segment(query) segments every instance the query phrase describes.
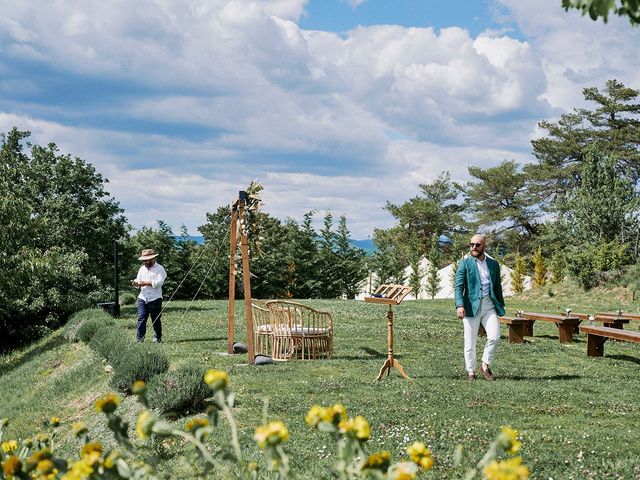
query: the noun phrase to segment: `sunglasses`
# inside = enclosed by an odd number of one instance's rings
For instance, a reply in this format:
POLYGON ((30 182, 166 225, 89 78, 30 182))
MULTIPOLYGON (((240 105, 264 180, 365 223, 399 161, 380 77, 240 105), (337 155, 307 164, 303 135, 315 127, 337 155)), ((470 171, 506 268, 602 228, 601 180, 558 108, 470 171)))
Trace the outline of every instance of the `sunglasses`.
POLYGON ((479 247, 483 246, 482 245, 482 243, 469 243, 470 248, 479 247))

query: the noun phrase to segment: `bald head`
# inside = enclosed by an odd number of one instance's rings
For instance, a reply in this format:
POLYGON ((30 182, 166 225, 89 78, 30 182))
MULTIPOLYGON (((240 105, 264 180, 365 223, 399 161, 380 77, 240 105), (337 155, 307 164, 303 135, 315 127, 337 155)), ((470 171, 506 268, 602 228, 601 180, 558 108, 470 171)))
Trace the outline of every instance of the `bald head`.
POLYGON ((481 234, 475 234, 470 241, 470 252, 472 256, 480 259, 481 261, 484 257, 484 255, 486 244, 486 237, 481 234))

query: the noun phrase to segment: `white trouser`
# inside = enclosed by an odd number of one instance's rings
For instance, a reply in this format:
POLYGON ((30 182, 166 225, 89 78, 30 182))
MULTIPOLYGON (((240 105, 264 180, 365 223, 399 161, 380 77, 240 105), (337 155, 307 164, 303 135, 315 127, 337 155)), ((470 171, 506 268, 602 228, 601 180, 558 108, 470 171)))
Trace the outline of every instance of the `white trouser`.
POLYGON ((497 345, 500 339, 500 326, 493 302, 490 296, 486 296, 482 298, 477 316, 473 317, 464 317, 463 321, 464 329, 464 355, 466 368, 468 372, 473 372, 476 368, 476 346, 479 327, 481 323, 486 331, 486 343, 483 354, 482 361, 488 365, 490 365, 495 355, 497 345))

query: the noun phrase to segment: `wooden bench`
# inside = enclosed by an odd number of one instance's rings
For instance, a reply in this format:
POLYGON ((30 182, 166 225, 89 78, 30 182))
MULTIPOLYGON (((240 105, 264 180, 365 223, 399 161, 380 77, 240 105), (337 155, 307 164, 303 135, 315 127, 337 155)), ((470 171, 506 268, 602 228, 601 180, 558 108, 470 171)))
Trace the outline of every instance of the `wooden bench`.
POLYGON ((616 312, 601 312, 596 314, 598 315, 613 316, 635 321, 640 321, 640 314, 636 314, 625 312, 620 311, 616 312))
POLYGON ((581 313, 573 313, 572 311, 571 315, 579 318, 583 321, 594 321, 602 323, 606 327, 619 329, 623 329, 624 324, 629 324, 630 319, 625 317, 621 317, 614 314, 614 315, 599 313, 592 315, 581 313))
MULTIPOLYGON (((518 312, 518 316, 522 318, 537 321, 544 321, 557 324, 559 334, 559 339, 560 343, 573 343, 573 335, 581 321, 581 319, 575 316, 571 316, 531 312, 518 312)), ((533 329, 531 325, 531 336, 533 333, 533 329)))
POLYGON ((533 324, 534 320, 517 317, 511 317, 506 316, 498 318, 500 323, 508 326, 508 335, 510 343, 524 343, 524 336, 532 336, 533 330, 533 324))
POLYGON ((604 344, 607 339, 611 338, 612 339, 640 343, 640 332, 626 331, 615 328, 595 326, 581 326, 580 328, 581 332, 587 334, 587 356, 602 357, 604 353, 604 344))

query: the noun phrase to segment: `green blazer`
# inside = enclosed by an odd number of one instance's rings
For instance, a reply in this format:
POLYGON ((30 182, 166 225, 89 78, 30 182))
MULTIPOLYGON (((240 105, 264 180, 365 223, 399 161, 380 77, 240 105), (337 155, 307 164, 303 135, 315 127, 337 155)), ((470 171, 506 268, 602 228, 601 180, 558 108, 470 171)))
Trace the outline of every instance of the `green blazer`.
MULTIPOLYGON (((464 306, 466 317, 473 317, 478 314, 482 293, 479 273, 475 258, 467 254, 458 264, 456 272, 454 291, 456 307, 464 306)), ((505 316, 505 303, 503 297, 499 262, 487 256, 486 259, 491 281, 490 294, 494 304, 496 312, 499 316, 505 316)))

